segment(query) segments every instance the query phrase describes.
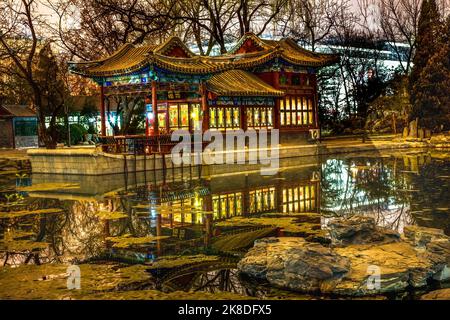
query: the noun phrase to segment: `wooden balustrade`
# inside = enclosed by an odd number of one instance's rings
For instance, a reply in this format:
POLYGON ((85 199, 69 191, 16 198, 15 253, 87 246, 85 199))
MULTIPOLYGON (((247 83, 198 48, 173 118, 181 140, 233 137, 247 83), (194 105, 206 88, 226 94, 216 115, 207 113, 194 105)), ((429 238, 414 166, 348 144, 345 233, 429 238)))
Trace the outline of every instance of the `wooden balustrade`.
MULTIPOLYGON (((100 136, 99 139, 103 152, 113 154, 147 155, 158 154, 170 154, 172 150, 180 141, 171 141, 171 134, 166 135, 150 136, 139 135, 119 136, 100 136)), ((202 152, 206 146, 206 143, 201 143, 202 152)), ((192 142, 191 146, 192 146, 191 150, 194 151, 195 143, 192 142)), ((194 141, 192 136, 191 141, 194 141)))

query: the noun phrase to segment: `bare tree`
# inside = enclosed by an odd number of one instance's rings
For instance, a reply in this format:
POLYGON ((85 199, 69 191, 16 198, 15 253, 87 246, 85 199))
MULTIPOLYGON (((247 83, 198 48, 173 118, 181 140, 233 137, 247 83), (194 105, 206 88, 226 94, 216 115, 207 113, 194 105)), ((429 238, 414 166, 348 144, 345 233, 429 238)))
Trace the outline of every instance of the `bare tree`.
POLYGON ((58 24, 52 28, 53 33, 65 50, 69 51, 73 56, 85 60, 92 60, 114 52, 122 45, 126 43, 139 44, 146 42, 158 43, 164 38, 174 26, 167 18, 173 4, 166 5, 163 1, 129 0, 60 0, 56 2, 52 0, 47 0, 47 6, 51 8, 58 18, 58 24))
POLYGON ((384 37, 388 42, 397 59, 404 74, 409 74, 411 68, 411 64, 416 46, 417 31, 421 0, 378 0, 379 3, 381 23, 380 24, 384 37), (407 47, 397 45, 400 43, 406 43, 407 47))
POLYGON ((282 11, 283 17, 277 20, 279 25, 278 28, 282 36, 289 36, 310 46, 312 51, 316 51, 318 44, 327 40, 333 35, 333 30, 338 20, 338 15, 349 10, 350 4, 350 0, 289 0, 288 4, 285 6, 285 10, 282 11))
POLYGON ((42 15, 38 14, 36 8, 39 3, 35 0, 0 0, 0 57, 2 57, 2 62, 0 65, 0 74, 22 80, 29 88, 31 100, 37 115, 39 126, 39 132, 40 142, 45 144, 48 148, 56 146, 55 133, 54 127, 51 125, 48 131, 45 124, 45 118, 47 115, 51 116, 50 124, 54 124, 55 118, 62 107, 58 96, 60 92, 54 92, 56 87, 60 88, 60 84, 56 83, 58 79, 50 79, 56 82, 43 81, 42 74, 42 65, 38 64, 42 58, 46 59, 50 53, 49 44, 42 41, 43 37, 43 31, 46 25, 42 15), (52 93, 47 89, 52 87, 52 93))

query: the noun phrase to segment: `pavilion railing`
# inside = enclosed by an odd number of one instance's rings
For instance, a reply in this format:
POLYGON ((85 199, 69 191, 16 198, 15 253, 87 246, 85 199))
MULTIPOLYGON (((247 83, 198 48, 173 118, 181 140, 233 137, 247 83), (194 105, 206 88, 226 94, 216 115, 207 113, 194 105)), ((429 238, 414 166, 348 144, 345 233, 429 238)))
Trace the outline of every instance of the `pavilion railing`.
MULTIPOLYGON (((172 137, 169 133, 168 135, 148 136, 137 135, 121 136, 103 136, 99 137, 99 144, 101 145, 103 152, 113 154, 147 155, 158 154, 170 154, 172 150, 180 141, 172 141, 171 138, 172 137)), ((206 147, 206 143, 201 143, 201 151, 206 147)), ((195 150, 195 144, 191 143, 192 150, 195 150)), ((194 141, 193 137, 190 141, 194 141)))

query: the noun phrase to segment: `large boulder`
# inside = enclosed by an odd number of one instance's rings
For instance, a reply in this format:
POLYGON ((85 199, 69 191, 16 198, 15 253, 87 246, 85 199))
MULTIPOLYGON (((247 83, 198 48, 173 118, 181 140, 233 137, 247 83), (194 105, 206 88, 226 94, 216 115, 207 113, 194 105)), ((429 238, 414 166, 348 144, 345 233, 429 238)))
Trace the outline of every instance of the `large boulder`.
POLYGON ((256 278, 265 280, 278 287, 305 292, 316 292, 321 291, 322 286, 339 279, 350 270, 350 260, 335 253, 331 249, 316 243, 307 242, 302 238, 287 238, 269 238, 256 241, 255 245, 239 263, 238 268, 241 272, 256 278))
POLYGON ((434 280, 443 281, 450 279, 450 244, 449 237, 444 234, 443 230, 438 229, 414 226, 408 226, 404 228, 404 239, 408 242, 429 259, 433 264, 434 268, 436 271, 433 276, 434 280))
POLYGON ((371 217, 361 216, 352 216, 347 218, 340 218, 332 220, 327 227, 333 244, 357 244, 380 243, 386 243, 395 242, 400 240, 400 235, 396 232, 386 228, 377 227, 375 220, 371 217))
MULTIPOLYGON (((405 237, 394 242, 378 241, 371 243, 342 245, 329 248, 316 243, 311 243, 299 238, 271 238, 257 241, 254 246, 238 264, 238 269, 243 273, 249 276, 267 281, 276 287, 301 292, 319 292, 339 295, 362 296, 404 291, 409 287, 425 287, 429 280, 447 281, 450 277, 449 266, 448 262, 450 258, 448 247, 450 243, 450 239, 442 233, 417 227, 407 228, 405 237), (412 242, 411 237, 418 240, 418 236, 412 236, 413 229, 416 234, 421 234, 427 245, 422 245, 424 241, 412 242)), ((364 237, 365 241, 372 237, 364 237)))

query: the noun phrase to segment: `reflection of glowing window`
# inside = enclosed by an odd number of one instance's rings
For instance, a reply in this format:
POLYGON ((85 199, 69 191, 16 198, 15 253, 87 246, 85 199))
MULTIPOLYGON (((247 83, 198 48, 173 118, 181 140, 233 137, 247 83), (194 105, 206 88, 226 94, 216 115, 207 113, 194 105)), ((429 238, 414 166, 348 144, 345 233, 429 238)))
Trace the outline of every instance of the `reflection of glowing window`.
POLYGON ((228 194, 213 196, 213 212, 214 212, 213 216, 215 220, 228 218, 242 214, 242 193, 232 193, 228 194))
POLYGON ((275 195, 275 188, 264 188, 253 191, 249 191, 249 207, 248 209, 249 213, 259 213, 276 210, 275 195))
POLYGON ((284 213, 295 212, 303 212, 316 209, 316 198, 315 185, 311 184, 312 185, 298 186, 290 187, 282 189, 282 204, 284 213))

